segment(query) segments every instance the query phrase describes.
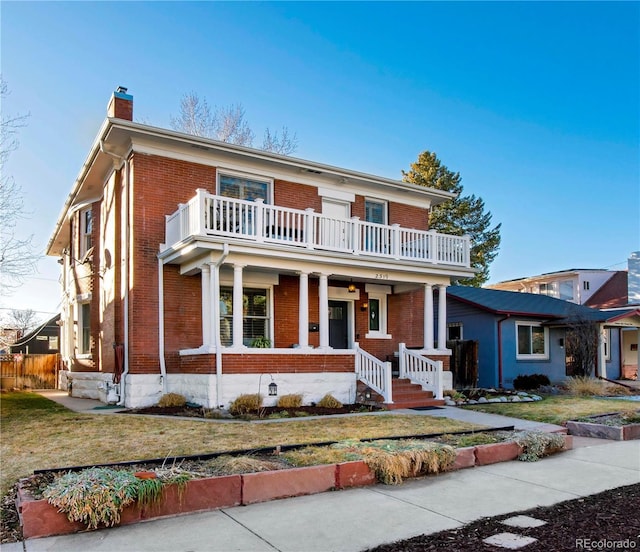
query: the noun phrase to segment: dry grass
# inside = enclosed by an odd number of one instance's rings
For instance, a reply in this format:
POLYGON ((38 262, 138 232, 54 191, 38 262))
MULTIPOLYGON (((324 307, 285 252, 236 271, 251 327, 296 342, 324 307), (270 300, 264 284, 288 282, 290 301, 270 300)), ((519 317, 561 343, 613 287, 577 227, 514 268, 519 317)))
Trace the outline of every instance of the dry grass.
POLYGON ((339 418, 252 423, 209 420, 190 420, 138 415, 98 414, 81 414, 70 411, 58 404, 34 393, 7 393, 0 396, 0 406, 2 439, 0 448, 2 465, 0 492, 3 496, 17 479, 31 474, 36 469, 136 460, 255 448, 289 444, 311 444, 319 442, 434 433, 446 433, 480 428, 472 424, 421 415, 376 414, 339 418))
POLYGON ((568 379, 565 383, 567 390, 571 395, 582 396, 601 396, 606 394, 606 386, 603 381, 595 378, 581 376, 577 376, 568 379))
POLYGON ((467 408, 479 411, 530 420, 561 425, 567 421, 577 419, 578 417, 616 412, 628 412, 635 411, 638 407, 638 402, 610 399, 601 399, 590 397, 583 397, 563 395, 547 396, 544 400, 530 403, 497 403, 486 405, 474 405, 467 408))
POLYGON ((250 473, 283 469, 286 467, 283 463, 261 459, 250 456, 236 456, 222 455, 207 462, 207 468, 216 473, 227 475, 250 473))
POLYGON ((302 394, 290 394, 286 395, 280 396, 277 402, 277 407, 288 408, 296 408, 302 406, 303 398, 302 394))

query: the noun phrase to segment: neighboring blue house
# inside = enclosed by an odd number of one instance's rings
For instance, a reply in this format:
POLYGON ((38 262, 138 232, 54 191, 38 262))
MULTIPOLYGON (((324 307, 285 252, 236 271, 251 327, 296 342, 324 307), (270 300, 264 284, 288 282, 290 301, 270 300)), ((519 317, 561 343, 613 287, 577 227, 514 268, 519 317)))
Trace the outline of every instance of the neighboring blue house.
POLYGON ((595 374, 618 380, 621 376, 621 352, 619 328, 640 327, 640 309, 626 309, 611 311, 601 311, 543 295, 458 286, 447 287, 447 316, 448 338, 478 341, 478 387, 511 387, 516 376, 540 373, 547 375, 552 382, 562 381, 568 376, 564 344, 565 334, 569 324, 576 321, 592 321, 600 324, 604 337, 599 350, 599 364, 595 374), (605 370, 601 369, 603 358, 605 362, 605 370))

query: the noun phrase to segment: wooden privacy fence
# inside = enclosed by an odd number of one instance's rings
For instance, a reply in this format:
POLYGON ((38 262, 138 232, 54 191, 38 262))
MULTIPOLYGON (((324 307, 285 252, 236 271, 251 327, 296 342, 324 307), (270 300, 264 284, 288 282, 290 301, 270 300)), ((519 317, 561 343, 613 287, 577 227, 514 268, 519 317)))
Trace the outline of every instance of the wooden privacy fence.
POLYGON ((57 380, 61 359, 59 354, 15 354, 0 356, 0 367, 1 385, 2 389, 10 389, 14 388, 23 389, 27 388, 34 389, 55 389, 57 386, 57 380))
POLYGON ((478 342, 470 340, 453 340, 446 343, 446 347, 452 351, 450 366, 453 378, 453 385, 454 389, 476 388, 478 383, 478 342))

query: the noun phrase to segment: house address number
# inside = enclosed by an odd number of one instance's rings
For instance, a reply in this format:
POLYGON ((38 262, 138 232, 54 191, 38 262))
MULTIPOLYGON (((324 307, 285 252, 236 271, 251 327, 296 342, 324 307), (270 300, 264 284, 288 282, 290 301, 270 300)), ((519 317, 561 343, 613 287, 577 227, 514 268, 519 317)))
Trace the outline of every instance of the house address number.
POLYGON ((388 280, 389 278, 389 274, 387 273, 376 273, 375 278, 377 279, 381 279, 388 280))

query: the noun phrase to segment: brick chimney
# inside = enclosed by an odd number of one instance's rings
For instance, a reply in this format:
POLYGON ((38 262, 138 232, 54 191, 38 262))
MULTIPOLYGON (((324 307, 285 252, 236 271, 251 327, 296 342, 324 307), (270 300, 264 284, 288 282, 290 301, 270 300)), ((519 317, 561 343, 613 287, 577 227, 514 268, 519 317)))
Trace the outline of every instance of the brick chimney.
POLYGON ((118 118, 133 121, 133 96, 128 94, 127 93, 127 88, 120 86, 113 93, 108 106, 107 114, 109 118, 118 118))

